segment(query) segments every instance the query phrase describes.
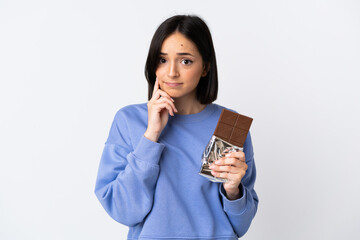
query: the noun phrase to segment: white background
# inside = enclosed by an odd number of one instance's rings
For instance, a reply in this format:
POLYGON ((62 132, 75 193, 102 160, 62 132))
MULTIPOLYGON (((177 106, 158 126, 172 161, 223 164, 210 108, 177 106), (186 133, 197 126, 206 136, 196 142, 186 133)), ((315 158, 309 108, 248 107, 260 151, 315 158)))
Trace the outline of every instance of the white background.
POLYGON ((220 90, 217 102, 255 119, 251 129, 258 173, 255 187, 260 199, 258 212, 244 239, 360 239, 360 176, 359 172, 360 114, 360 2, 355 0, 241 1, 97 1, 73 0, 51 1, 19 1, 1 0, 0 5, 0 213, 0 239, 126 239, 127 228, 112 220, 102 208, 94 193, 96 174, 103 147, 116 111, 127 104, 147 102, 147 83, 144 76, 145 61, 152 36, 161 22, 175 14, 197 14, 205 20, 211 30, 217 55, 220 90))

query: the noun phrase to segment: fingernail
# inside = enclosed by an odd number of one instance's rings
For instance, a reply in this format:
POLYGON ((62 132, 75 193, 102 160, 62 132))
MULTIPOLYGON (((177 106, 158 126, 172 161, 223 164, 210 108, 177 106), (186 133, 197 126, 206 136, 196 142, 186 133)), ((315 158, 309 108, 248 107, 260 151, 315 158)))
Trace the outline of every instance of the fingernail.
POLYGON ((214 164, 219 164, 220 162, 220 160, 218 160, 214 162, 216 163, 214 164))
POLYGON ((175 108, 175 112, 178 112, 177 108, 176 110, 175 108))
POLYGON ((229 157, 230 157, 231 154, 229 153, 224 156, 229 157))
POLYGON ((174 99, 172 98, 171 99, 174 103, 174 99))

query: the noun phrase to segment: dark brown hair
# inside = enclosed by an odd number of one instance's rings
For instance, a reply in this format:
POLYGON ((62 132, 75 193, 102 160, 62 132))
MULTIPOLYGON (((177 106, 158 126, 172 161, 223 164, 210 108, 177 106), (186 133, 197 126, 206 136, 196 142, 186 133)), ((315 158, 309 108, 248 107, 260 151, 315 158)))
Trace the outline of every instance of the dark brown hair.
POLYGON ((207 25, 200 17, 193 15, 176 15, 165 20, 158 28, 154 34, 151 42, 145 67, 145 74, 148 84, 148 100, 151 99, 156 77, 155 73, 159 63, 160 57, 160 53, 163 42, 168 36, 177 31, 181 33, 194 43, 202 57, 204 65, 210 67, 205 77, 201 77, 197 87, 196 96, 201 104, 209 104, 216 100, 218 89, 218 82, 216 58, 211 34, 207 25))

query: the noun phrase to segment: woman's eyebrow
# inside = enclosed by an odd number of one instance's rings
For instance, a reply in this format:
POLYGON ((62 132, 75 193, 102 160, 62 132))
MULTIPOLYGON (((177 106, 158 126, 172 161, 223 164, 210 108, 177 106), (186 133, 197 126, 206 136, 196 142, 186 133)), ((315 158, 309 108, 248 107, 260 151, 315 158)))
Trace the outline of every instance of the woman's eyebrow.
MULTIPOLYGON (((179 55, 189 55, 195 57, 195 56, 189 53, 185 52, 182 52, 178 53, 175 54, 179 55)), ((167 55, 169 54, 165 53, 160 52, 160 55, 167 55)))

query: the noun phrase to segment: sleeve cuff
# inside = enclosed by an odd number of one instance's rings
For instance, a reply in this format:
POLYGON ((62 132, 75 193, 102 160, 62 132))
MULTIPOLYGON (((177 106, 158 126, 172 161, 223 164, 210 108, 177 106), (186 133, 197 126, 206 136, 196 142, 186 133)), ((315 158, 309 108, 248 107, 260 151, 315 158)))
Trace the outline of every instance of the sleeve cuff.
POLYGON ((219 186, 219 191, 222 197, 223 203, 223 207, 225 212, 233 214, 238 215, 242 214, 245 210, 246 208, 246 190, 243 186, 241 182, 240 184, 240 192, 241 190, 243 194, 241 198, 235 200, 231 200, 227 199, 225 190, 222 183, 219 186))
POLYGON ((165 146, 163 143, 154 142, 148 139, 143 135, 142 136, 136 147, 133 152, 133 155, 138 159, 150 163, 154 164, 158 164, 160 159, 161 154, 165 146))

